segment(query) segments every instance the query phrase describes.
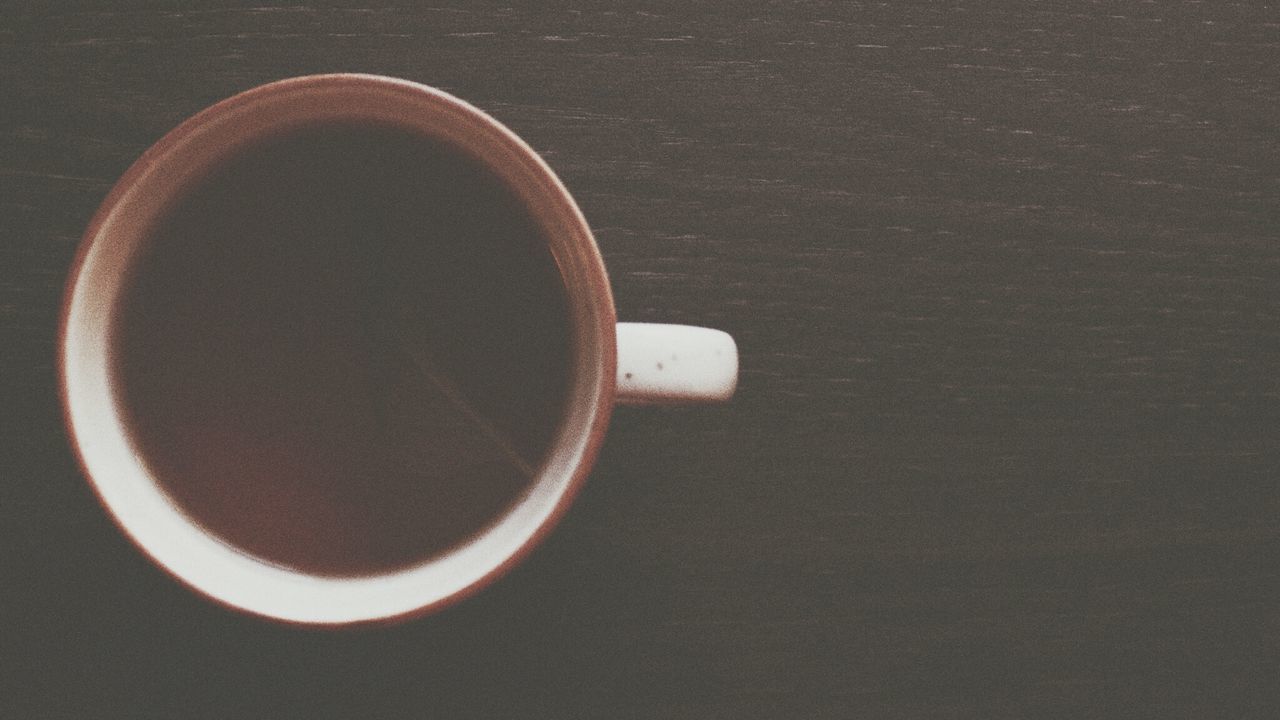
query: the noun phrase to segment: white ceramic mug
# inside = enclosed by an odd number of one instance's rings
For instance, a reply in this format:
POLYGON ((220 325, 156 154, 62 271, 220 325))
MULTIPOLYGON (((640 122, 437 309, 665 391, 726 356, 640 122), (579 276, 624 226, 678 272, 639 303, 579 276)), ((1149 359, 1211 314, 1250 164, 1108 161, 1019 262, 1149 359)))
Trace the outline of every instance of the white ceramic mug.
POLYGON ((567 508, 595 461, 614 403, 649 404, 725 401, 735 392, 738 356, 733 340, 723 332, 690 326, 618 323, 604 265, 587 223, 561 182, 528 145, 483 112, 441 91, 407 81, 376 76, 343 74, 296 78, 258 87, 210 107, 173 130, 144 154, 116 184, 88 226, 67 284, 62 315, 59 368, 67 429, 86 476, 117 524, 157 565, 197 591, 231 608, 286 622, 332 626, 396 620, 441 608, 479 589, 524 558, 567 508), (150 226, 190 181, 214 169, 227 153, 269 133, 328 120, 396 122, 469 152, 500 176, 516 193, 548 238, 567 290, 575 351, 567 414, 528 492, 481 534, 442 555, 406 569, 359 577, 319 576, 262 561, 210 535, 172 503, 133 446, 114 392, 110 362, 120 295, 150 226))

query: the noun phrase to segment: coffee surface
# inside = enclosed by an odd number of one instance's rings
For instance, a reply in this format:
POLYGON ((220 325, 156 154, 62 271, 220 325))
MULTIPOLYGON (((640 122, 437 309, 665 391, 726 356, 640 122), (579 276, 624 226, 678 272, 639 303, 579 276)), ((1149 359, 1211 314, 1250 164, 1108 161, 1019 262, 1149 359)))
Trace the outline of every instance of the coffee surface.
POLYGON ((176 505, 214 536, 252 556, 310 573, 344 576, 374 574, 417 564, 471 539, 520 499, 550 447, 561 420, 570 379, 571 333, 565 289, 545 238, 508 186, 472 158, 405 129, 329 123, 245 147, 185 191, 154 227, 132 271, 115 316, 112 365, 116 397, 137 453, 176 505))

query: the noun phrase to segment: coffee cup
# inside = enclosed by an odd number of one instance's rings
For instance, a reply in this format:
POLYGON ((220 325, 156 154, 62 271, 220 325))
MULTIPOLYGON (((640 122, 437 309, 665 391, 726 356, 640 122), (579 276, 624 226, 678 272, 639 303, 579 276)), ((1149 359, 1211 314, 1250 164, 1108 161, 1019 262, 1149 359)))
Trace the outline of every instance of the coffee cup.
POLYGON ((115 523, 151 560, 187 586, 230 608, 284 622, 324 626, 387 622, 439 610, 477 591, 525 558, 566 511, 597 458, 614 405, 723 402, 735 392, 738 350, 725 332, 681 325, 618 323, 604 264, 586 221, 561 181, 527 144, 487 114, 445 92, 406 80, 343 73, 284 80, 246 91, 194 115, 151 147, 112 189, 86 231, 67 284, 62 313, 59 367, 66 426, 85 475, 115 523))

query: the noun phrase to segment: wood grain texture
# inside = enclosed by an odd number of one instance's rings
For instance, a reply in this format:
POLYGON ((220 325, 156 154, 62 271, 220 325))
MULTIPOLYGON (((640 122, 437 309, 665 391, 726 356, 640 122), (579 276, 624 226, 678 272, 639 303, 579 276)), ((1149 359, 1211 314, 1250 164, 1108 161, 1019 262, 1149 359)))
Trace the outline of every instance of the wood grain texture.
POLYGON ((1268 2, 685 3, 408 6, 126 2, 18 8, 0 15, 0 575, 0 714, 9 717, 574 717, 707 718, 1274 717, 1280 702, 1280 164, 1280 13, 1268 2), (113 528, 80 478, 60 426, 53 361, 59 292, 81 230, 115 178, 167 129, 209 103, 272 78, 340 69, 391 74, 442 87, 481 106, 526 138, 564 178, 598 233, 623 319, 715 325, 736 335, 743 359, 739 398, 724 408, 619 411, 593 480, 553 538, 509 578, 460 607, 401 627, 361 633, 304 633, 235 616, 198 600, 149 566, 113 528))

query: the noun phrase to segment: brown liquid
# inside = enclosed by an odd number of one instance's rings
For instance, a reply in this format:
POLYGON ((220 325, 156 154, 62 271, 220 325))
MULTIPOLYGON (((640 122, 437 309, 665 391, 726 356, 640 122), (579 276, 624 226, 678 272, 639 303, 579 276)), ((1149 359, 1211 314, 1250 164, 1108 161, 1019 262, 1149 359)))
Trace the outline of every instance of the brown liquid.
POLYGON ((178 507, 211 533, 247 554, 308 572, 331 575, 365 575, 415 565, 474 537, 521 497, 559 429, 569 382, 571 340, 565 289, 544 237, 507 187, 474 160, 406 130, 366 125, 328 125, 293 132, 239 152, 182 195, 151 234, 118 308, 113 358, 116 393, 136 450, 178 507))

